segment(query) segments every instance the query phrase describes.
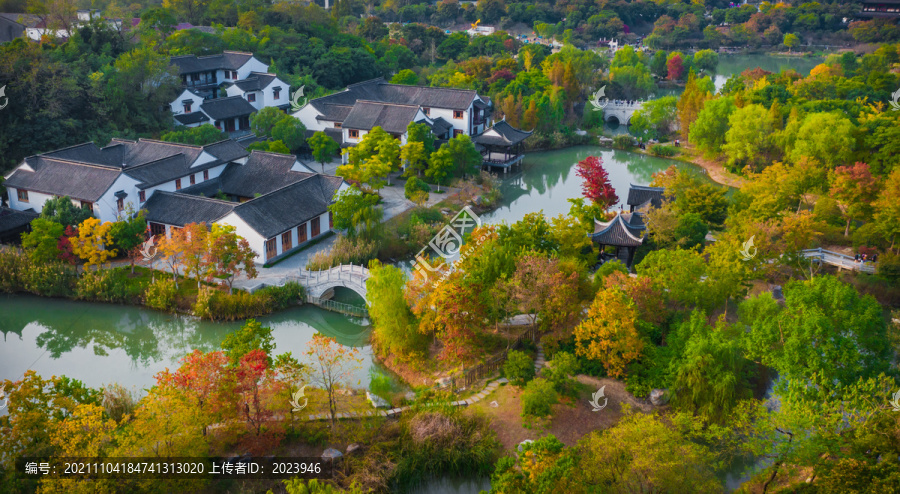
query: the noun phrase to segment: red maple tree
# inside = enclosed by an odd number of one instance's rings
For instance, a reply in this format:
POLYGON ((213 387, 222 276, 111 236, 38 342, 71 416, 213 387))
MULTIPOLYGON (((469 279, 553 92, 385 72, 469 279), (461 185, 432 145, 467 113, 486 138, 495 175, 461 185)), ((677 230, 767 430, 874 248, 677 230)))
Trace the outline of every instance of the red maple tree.
POLYGON ((674 81, 682 79, 684 73, 684 69, 682 57, 678 54, 674 54, 666 63, 667 69, 667 79, 674 81))
POLYGON ((582 187, 584 196, 600 207, 607 209, 617 203, 619 199, 609 180, 608 174, 602 165, 602 160, 598 157, 594 156, 590 156, 578 162, 576 171, 577 175, 584 180, 582 187))

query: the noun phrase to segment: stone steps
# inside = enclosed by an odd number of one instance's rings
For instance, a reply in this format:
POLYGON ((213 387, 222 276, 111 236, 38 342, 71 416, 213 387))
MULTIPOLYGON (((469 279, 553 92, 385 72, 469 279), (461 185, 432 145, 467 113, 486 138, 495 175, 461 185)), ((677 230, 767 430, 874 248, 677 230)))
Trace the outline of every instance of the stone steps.
POLYGON ((539 374, 541 369, 545 366, 546 362, 542 346, 539 343, 537 346, 537 353, 534 365, 535 375, 539 374))

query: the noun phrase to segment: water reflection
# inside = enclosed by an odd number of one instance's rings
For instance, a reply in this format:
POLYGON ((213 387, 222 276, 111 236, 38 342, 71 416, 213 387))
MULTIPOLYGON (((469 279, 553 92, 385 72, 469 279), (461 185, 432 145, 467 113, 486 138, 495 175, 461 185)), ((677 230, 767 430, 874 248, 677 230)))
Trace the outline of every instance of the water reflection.
POLYGON ((482 216, 482 220, 491 223, 513 223, 521 219, 525 214, 542 210, 548 218, 568 213, 570 205, 566 199, 582 197, 582 181, 575 172, 575 164, 589 156, 600 156, 620 200, 620 204, 624 204, 630 184, 647 185, 652 181, 652 174, 674 165, 680 169, 703 173, 698 167, 687 163, 630 152, 593 146, 579 146, 565 149, 527 154, 519 173, 502 181, 501 188, 503 195, 499 208, 482 216))
MULTIPOLYGON (((97 387, 114 382, 140 389, 151 386, 154 382, 153 375, 163 369, 177 367, 181 357, 195 349, 206 352, 219 349, 224 337, 241 326, 241 322, 213 323, 182 315, 172 315, 130 306, 89 303, 18 295, 0 297, 0 332, 3 338, 0 348, 0 379, 18 379, 30 368, 44 376, 65 375, 84 381, 88 386, 97 387)), ((368 371, 373 362, 371 348, 367 346, 369 329, 367 320, 357 320, 309 306, 302 306, 258 319, 272 328, 277 353, 291 352, 296 357, 304 360, 308 342, 316 332, 331 336, 345 346, 360 347, 364 362, 357 376, 364 384, 368 383, 368 371)))

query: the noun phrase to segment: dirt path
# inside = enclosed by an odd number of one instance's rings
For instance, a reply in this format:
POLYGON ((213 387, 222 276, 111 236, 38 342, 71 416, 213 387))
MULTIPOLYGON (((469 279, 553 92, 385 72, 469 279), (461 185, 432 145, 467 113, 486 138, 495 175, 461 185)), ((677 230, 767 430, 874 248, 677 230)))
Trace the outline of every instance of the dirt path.
POLYGON ((720 184, 732 187, 739 188, 743 186, 745 180, 725 170, 721 163, 698 156, 692 156, 688 161, 701 167, 707 172, 711 179, 720 184))
POLYGON ((565 397, 561 403, 553 406, 553 417, 547 429, 538 426, 526 427, 521 416, 521 389, 511 385, 502 386, 495 392, 480 402, 470 407, 472 411, 485 414, 491 421, 491 427, 496 433, 505 450, 512 450, 521 442, 527 439, 535 440, 550 434, 556 436, 560 441, 569 446, 575 445, 579 439, 596 430, 602 430, 612 427, 623 417, 622 404, 627 403, 644 412, 650 412, 654 407, 641 402, 625 390, 624 383, 613 379, 599 379, 579 374, 575 380, 586 385, 587 389, 580 392, 577 401, 565 397), (608 399, 607 406, 595 413, 590 402, 591 394, 605 384, 604 395, 608 399), (496 401, 498 407, 491 407, 490 403, 496 401))

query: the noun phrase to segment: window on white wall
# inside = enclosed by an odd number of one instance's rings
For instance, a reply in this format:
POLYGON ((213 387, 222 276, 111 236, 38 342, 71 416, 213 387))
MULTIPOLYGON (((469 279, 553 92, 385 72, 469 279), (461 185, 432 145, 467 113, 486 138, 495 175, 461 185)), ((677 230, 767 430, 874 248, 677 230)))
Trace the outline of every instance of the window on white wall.
POLYGON ((28 193, 28 191, 26 190, 21 189, 17 189, 17 195, 18 201, 23 202, 29 202, 28 193))

